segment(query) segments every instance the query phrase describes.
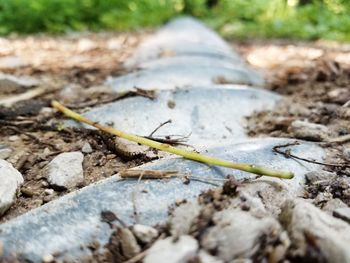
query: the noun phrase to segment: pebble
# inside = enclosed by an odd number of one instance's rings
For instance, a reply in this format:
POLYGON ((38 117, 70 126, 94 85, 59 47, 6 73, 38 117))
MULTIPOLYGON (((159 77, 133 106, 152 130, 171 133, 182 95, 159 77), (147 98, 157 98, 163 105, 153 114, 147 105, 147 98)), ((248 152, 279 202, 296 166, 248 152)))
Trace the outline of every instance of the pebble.
POLYGON ((344 208, 348 207, 345 203, 338 198, 336 198, 329 200, 322 208, 322 210, 328 212, 329 214, 333 214, 334 211, 339 208, 344 208))
POLYGON ((345 148, 343 151, 343 155, 345 159, 350 160, 350 148, 345 148))
POLYGON ((13 135, 9 137, 8 140, 12 142, 14 142, 20 139, 21 138, 17 135, 13 135))
POLYGON ((231 262, 233 260, 237 258, 248 258, 252 256, 261 249, 261 240, 264 239, 266 243, 265 244, 276 242, 281 232, 281 228, 277 220, 272 217, 267 217, 259 218, 252 215, 248 212, 237 209, 228 209, 217 213, 212 217, 214 226, 208 229, 206 234, 202 237, 201 244, 208 251, 217 250, 217 256, 225 261, 231 262))
POLYGON ((287 230, 293 246, 290 252, 294 255, 304 257, 309 251, 309 245, 310 239, 312 239, 314 251, 321 254, 318 256, 328 262, 350 262, 350 252, 349 248, 350 240, 350 225, 341 220, 330 215, 308 202, 302 199, 295 199, 287 201, 283 208, 280 218, 287 230), (308 236, 304 234, 308 232, 308 236))
POLYGON ((49 263, 54 262, 55 259, 53 255, 49 254, 47 255, 46 255, 42 258, 42 262, 45 263, 49 263))
POLYGON ((123 254, 126 258, 131 258, 140 253, 141 251, 141 249, 136 240, 132 232, 127 228, 121 228, 119 232, 120 243, 123 254))
POLYGON ((201 210, 201 206, 198 204, 197 200, 191 200, 175 208, 170 219, 170 233, 174 236, 178 236, 186 234, 189 234, 191 226, 195 221, 199 215, 201 210))
POLYGON ((27 89, 31 87, 37 86, 41 83, 39 81, 30 77, 17 77, 13 75, 5 74, 0 73, 0 94, 5 94, 22 92, 27 90, 27 89))
POLYGON ((4 160, 11 156, 12 151, 11 149, 4 145, 0 145, 0 159, 4 159, 4 160))
POLYGON ((88 154, 93 152, 93 150, 91 146, 88 142, 85 142, 83 146, 82 147, 81 151, 84 153, 88 154))
POLYGON ((139 224, 135 224, 132 228, 132 230, 134 234, 138 240, 145 244, 147 244, 154 240, 159 234, 157 230, 155 228, 148 226, 139 224))
POLYGON ((144 260, 144 263, 162 263, 166 261, 168 263, 185 263, 189 262, 195 258, 197 253, 198 247, 198 241, 191 236, 187 235, 184 235, 175 240, 171 237, 161 240, 156 241, 153 246, 149 249, 144 260))
POLYGON ((350 208, 348 207, 344 207, 336 209, 333 213, 334 216, 341 219, 350 224, 350 208))
POLYGON ((308 140, 313 141, 324 141, 328 138, 329 134, 329 131, 327 127, 323 125, 319 124, 312 123, 305 121, 296 120, 291 123, 291 130, 296 138, 308 140))
POLYGON ((0 216, 6 212, 10 207, 12 205, 16 198, 16 194, 20 187, 23 183, 24 181, 23 177, 20 172, 13 167, 9 162, 0 159, 0 212, 0 216))
POLYGON ((83 173, 83 169, 82 164, 84 156, 81 152, 68 152, 66 153, 62 153, 57 156, 47 165, 46 170, 48 180, 49 184, 55 187, 60 188, 66 189, 75 187, 79 184, 83 182, 84 178, 83 173))
POLYGON ((314 184, 318 182, 324 181, 328 181, 333 179, 334 177, 335 179, 336 174, 330 172, 324 171, 313 171, 306 173, 305 176, 307 183, 314 184))
POLYGON ((50 195, 54 194, 55 191, 52 189, 45 189, 44 191, 45 195, 50 195))
POLYGON ((198 258, 200 263, 224 263, 224 261, 215 257, 211 255, 207 252, 204 250, 200 250, 198 254, 198 258))

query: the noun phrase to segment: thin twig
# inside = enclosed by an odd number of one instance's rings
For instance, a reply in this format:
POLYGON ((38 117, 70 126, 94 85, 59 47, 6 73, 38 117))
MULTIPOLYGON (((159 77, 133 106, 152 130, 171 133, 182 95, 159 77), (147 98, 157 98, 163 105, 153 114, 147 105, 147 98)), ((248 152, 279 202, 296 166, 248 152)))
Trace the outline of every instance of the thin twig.
POLYGON ((273 151, 279 154, 281 154, 287 158, 293 158, 302 161, 319 165, 333 167, 342 167, 340 168, 350 167, 350 165, 345 163, 336 164, 320 162, 318 161, 305 158, 292 154, 290 149, 285 150, 287 151, 282 151, 279 149, 284 148, 291 146, 299 145, 300 144, 297 140, 296 142, 279 145, 273 147, 273 151))
POLYGON ((177 176, 178 172, 176 171, 170 171, 150 170, 143 170, 129 169, 127 170, 123 170, 119 172, 120 177, 127 179, 133 178, 133 179, 137 178, 150 179, 160 179, 169 178, 177 176))
POLYGON ((146 136, 149 137, 151 137, 149 138, 153 137, 154 133, 160 129, 162 127, 167 124, 171 123, 173 121, 170 119, 162 123, 151 132, 150 135, 146 136))
POLYGON ((210 165, 215 165, 243 171, 256 174, 269 176, 281 178, 286 179, 290 179, 294 177, 294 173, 288 171, 284 171, 276 170, 265 167, 252 164, 241 163, 237 163, 205 155, 179 148, 174 147, 168 144, 158 142, 139 136, 123 132, 112 127, 105 126, 91 120, 65 107, 57 101, 52 101, 52 106, 63 113, 67 116, 79 122, 83 122, 100 130, 117 136, 125 139, 131 141, 151 147, 156 149, 174 154, 192 160, 210 165))

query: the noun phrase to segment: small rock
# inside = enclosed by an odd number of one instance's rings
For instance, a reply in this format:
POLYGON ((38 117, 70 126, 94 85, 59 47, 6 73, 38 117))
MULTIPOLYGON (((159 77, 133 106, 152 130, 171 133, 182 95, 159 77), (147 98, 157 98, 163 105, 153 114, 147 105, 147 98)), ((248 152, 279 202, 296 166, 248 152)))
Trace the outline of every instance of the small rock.
POLYGON ((54 194, 55 191, 52 189, 45 189, 44 191, 45 195, 50 195, 54 194))
POLYGON ((335 178, 337 174, 325 171, 312 171, 307 173, 306 172, 305 176, 307 183, 312 184, 316 184, 314 183, 325 181, 329 181, 335 178))
POLYGON ((225 262, 211 255, 207 252, 204 250, 200 250, 198 254, 199 263, 223 263, 225 262))
POLYGON ((23 183, 24 182, 23 177, 20 172, 18 172, 9 162, 0 159, 0 212, 0 216, 6 212, 8 208, 12 205, 15 200, 17 191, 18 191, 20 187, 23 183))
POLYGON ((314 197, 313 203, 317 205, 317 204, 321 204, 329 202, 333 197, 332 193, 326 191, 324 192, 319 192, 315 198, 314 197))
POLYGON ((54 198, 54 196, 52 195, 47 195, 43 197, 42 202, 42 203, 46 203, 51 202, 54 198))
POLYGON ((83 169, 82 164, 84 156, 81 152, 69 152, 65 153, 62 153, 57 156, 48 164, 46 168, 47 176, 49 184, 55 187, 61 188, 65 189, 72 188, 83 182, 84 178, 83 173, 83 169))
POLYGON ((133 257, 142 251, 136 240, 132 232, 127 228, 122 228, 119 233, 121 248, 123 252, 123 255, 128 259, 133 257))
POLYGON ((81 151, 84 153, 88 154, 93 152, 93 150, 91 146, 88 142, 85 142, 83 146, 82 147, 81 151))
POLYGON ((193 224, 199 215, 201 210, 201 206, 198 204, 197 200, 191 200, 175 208, 170 219, 170 233, 174 236, 178 236, 182 235, 189 234, 190 229, 193 224))
POLYGON ((195 258, 197 253, 198 248, 198 244, 197 240, 192 237, 193 236, 183 235, 178 238, 175 242, 171 236, 167 238, 162 240, 158 240, 148 251, 144 260, 144 263, 161 263, 166 261, 168 263, 186 263, 195 258))
POLYGON ((216 250, 217 256, 225 261, 230 261, 236 258, 248 258, 257 253, 262 247, 259 247, 262 245, 261 240, 265 240, 265 245, 271 243, 276 242, 281 232, 280 224, 274 218, 270 217, 257 218, 253 216, 248 212, 242 211, 239 209, 230 209, 228 210, 220 211, 213 216, 213 221, 215 225, 208 230, 206 235, 203 236, 201 244, 208 251, 216 250))
POLYGON ((135 224, 132 228, 132 230, 137 239, 141 241, 142 243, 147 244, 154 240, 158 235, 159 234, 157 230, 154 228, 149 226, 137 224, 135 224))
POLYGON ((283 262, 283 258, 284 260, 286 257, 286 255, 291 244, 290 245, 290 240, 286 231, 285 231, 281 233, 279 243, 278 245, 273 247, 271 253, 270 251, 269 260, 270 263, 274 263, 283 262))
POLYGON ((313 141, 323 141, 327 139, 329 135, 329 131, 327 127, 323 125, 319 124, 312 123, 305 121, 296 120, 291 123, 291 130, 296 138, 308 140, 313 141))
POLYGON ((23 92, 32 87, 37 86, 40 84, 37 80, 30 77, 18 77, 11 75, 5 74, 1 74, 0 72, 0 94, 6 94, 23 92))
POLYGON ((38 192, 33 191, 30 187, 23 187, 22 189, 21 187, 21 192, 23 196, 28 197, 32 197, 38 194, 36 193, 38 192))
POLYGON ((14 142, 20 139, 21 138, 17 135, 13 135, 8 138, 10 140, 8 141, 14 142))
POLYGON ((350 96, 350 92, 348 88, 340 88, 332 90, 331 91, 327 93, 329 100, 334 103, 343 104, 345 103, 349 100, 350 96))
POLYGON ((53 255, 49 254, 47 255, 46 255, 42 258, 42 262, 45 263, 49 263, 54 262, 55 259, 53 255))
POLYGON ((336 209, 333 213, 334 216, 341 219, 350 224, 350 208, 348 207, 344 207, 336 209))
POLYGON ((289 234, 293 247, 290 252, 293 257, 305 257, 309 251, 310 246, 310 242, 312 242, 313 250, 317 252, 317 258, 323 258, 327 262, 350 262, 350 252, 349 248, 350 240, 350 225, 330 215, 302 199, 294 199, 286 202, 280 217, 281 222, 284 224, 289 234))
POLYGON ((350 160, 350 148, 345 148, 343 151, 343 155, 345 159, 350 160))
POLYGON ((348 207, 344 202, 337 198, 336 198, 328 201, 322 208, 322 210, 331 214, 333 214, 333 210, 334 211, 339 208, 344 208, 348 207))
POLYGON ((4 145, 0 145, 0 159, 4 159, 4 160, 11 156, 12 151, 11 149, 4 145))
MULTIPOLYGON (((126 228, 117 228, 112 234, 106 247, 111 253, 110 257, 109 262, 123 262, 135 256, 141 252, 141 249, 137 242, 137 241, 130 229, 126 228)), ((110 222, 114 220, 115 215, 109 211, 106 211, 109 218, 105 218, 103 222, 110 222)))

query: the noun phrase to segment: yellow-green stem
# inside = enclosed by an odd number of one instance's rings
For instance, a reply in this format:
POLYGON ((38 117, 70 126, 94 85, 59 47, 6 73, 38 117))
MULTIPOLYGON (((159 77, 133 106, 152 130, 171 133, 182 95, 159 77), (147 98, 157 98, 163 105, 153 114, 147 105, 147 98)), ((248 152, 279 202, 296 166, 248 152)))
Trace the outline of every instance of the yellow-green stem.
POLYGON ((191 151, 189 151, 172 146, 168 144, 162 143, 149 139, 139 136, 123 132, 114 128, 102 125, 91 120, 65 107, 57 101, 52 101, 52 106, 67 116, 79 122, 85 123, 105 132, 109 133, 128 140, 144 145, 163 151, 171 153, 185 158, 204 163, 214 165, 226 167, 260 175, 276 177, 285 179, 289 179, 293 178, 294 174, 288 171, 281 171, 272 169, 262 166, 252 165, 254 164, 237 163, 217 158, 204 155, 191 151))

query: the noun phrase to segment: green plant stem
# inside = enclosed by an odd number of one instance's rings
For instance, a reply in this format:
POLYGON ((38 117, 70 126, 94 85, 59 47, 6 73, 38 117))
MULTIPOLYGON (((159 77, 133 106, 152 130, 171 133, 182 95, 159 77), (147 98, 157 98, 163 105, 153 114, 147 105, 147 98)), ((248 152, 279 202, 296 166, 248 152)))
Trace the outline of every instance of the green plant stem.
POLYGON ((125 139, 131 141, 157 149, 163 151, 171 153, 185 158, 204 163, 214 165, 226 167, 260 175, 275 177, 286 179, 290 179, 294 177, 294 173, 287 171, 283 171, 271 169, 263 166, 254 165, 254 164, 237 163, 221 159, 200 154, 195 152, 189 151, 172 146, 168 144, 162 143, 155 141, 139 136, 127 133, 108 126, 104 126, 89 119, 65 107, 57 101, 52 101, 52 106, 63 113, 68 117, 73 119, 79 122, 85 123, 94 127, 100 130, 117 136, 125 139))

